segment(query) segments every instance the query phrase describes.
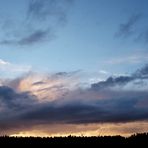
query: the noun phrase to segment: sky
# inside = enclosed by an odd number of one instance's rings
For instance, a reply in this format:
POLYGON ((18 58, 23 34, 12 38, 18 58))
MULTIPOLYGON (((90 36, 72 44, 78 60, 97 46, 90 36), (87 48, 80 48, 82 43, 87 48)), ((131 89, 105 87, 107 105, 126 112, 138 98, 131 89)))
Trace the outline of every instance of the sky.
POLYGON ((134 133, 148 131, 148 35, 148 12, 147 10, 148 0, 50 0, 12 0, 0 0, 0 98, 0 135, 29 136, 54 136, 77 135, 95 136, 100 135, 119 135, 128 136, 134 133))

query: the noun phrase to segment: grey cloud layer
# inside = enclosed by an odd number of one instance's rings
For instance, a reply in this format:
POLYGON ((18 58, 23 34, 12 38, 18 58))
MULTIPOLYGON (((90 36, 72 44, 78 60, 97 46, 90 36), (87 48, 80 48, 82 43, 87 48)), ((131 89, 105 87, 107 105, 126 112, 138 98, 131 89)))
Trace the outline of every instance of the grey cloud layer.
MULTIPOLYGON (((61 124, 71 124, 94 123, 106 123, 110 122, 114 123, 135 121, 148 120, 148 94, 147 90, 115 90, 109 89, 117 85, 122 86, 132 82, 137 79, 141 79, 145 82, 148 78, 148 68, 147 64, 144 68, 140 69, 130 76, 126 77, 109 78, 105 81, 94 84, 93 83, 91 88, 85 89, 70 90, 63 96, 59 96, 57 100, 46 102, 38 102, 37 96, 33 96, 30 92, 18 93, 12 88, 4 86, 0 86, 0 129, 3 130, 19 128, 27 128, 35 125, 42 124, 54 124, 52 123, 61 124)), ((55 78, 58 74, 58 76, 67 76, 67 73, 61 73, 55 74, 55 78)), ((39 85, 43 83, 41 81, 36 84, 31 85, 39 85)), ((19 82, 15 81, 16 85, 19 82)), ((13 80, 14 88, 15 86, 14 82, 13 80)), ((13 87, 12 83, 10 87, 13 87)), ((141 87, 143 85, 139 84, 141 87)), ((21 81, 21 79, 18 80, 21 81)))
MULTIPOLYGON (((131 121, 144 120, 148 119, 148 110, 144 108, 145 109, 138 107, 141 98, 142 99, 146 99, 144 98, 148 96, 148 93, 144 93, 143 96, 140 92, 138 95, 142 95, 140 99, 139 100, 139 96, 137 97, 132 97, 126 98, 129 96, 125 96, 122 98, 116 98, 115 96, 111 96, 115 98, 109 99, 97 101, 90 102, 88 103, 74 102, 59 106, 55 104, 49 104, 49 106, 45 106, 42 108, 36 111, 32 112, 30 112, 22 118, 29 121, 34 120, 32 121, 37 121, 39 120, 44 122, 53 123, 69 123, 76 124, 87 123, 91 123, 116 122, 127 122, 131 121)), ((132 96, 132 92, 128 94, 132 96)), ((115 93, 114 95, 118 95, 118 92, 117 94, 115 93)))
MULTIPOLYGON (((7 108, 5 106, 5 110, 0 112, 1 117, 0 126, 1 130, 5 128, 1 125, 6 125, 5 130, 8 128, 25 128, 40 124, 65 124, 100 123, 106 123, 110 122, 114 123, 121 122, 126 122, 143 120, 147 120, 148 118, 148 111, 147 107, 142 106, 144 102, 148 102, 147 98, 148 94, 147 92, 128 92, 127 95, 120 96, 120 92, 114 92, 114 96, 112 93, 111 98, 103 100, 90 101, 86 103, 82 102, 77 102, 73 101, 68 103, 60 102, 63 104, 59 105, 57 101, 44 104, 36 103, 38 102, 34 102, 32 103, 35 105, 30 105, 32 101, 26 99, 26 101, 30 103, 23 104, 14 98, 12 98, 15 103, 15 104, 10 101, 6 100, 8 101, 1 100, 2 103, 4 101, 5 105, 9 107, 7 108), (9 114, 8 115, 7 117, 3 117, 4 112, 5 113, 9 114), (11 103, 11 109, 7 109, 9 108, 10 108, 10 103, 11 103)), ((21 100, 24 98, 20 95, 19 98, 21 100)), ((3 99, 8 99, 6 95, 3 99)), ((72 99, 76 99, 74 98, 69 98, 72 99)), ((109 92, 105 92, 103 93, 107 93, 109 92)))

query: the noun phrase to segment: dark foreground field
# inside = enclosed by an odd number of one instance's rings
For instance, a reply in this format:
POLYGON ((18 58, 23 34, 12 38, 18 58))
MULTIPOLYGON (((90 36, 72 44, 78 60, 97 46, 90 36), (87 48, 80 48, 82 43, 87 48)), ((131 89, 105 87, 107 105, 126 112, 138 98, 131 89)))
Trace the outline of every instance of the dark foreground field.
POLYGON ((13 144, 22 145, 54 145, 58 144, 67 145, 75 145, 79 144, 84 145, 120 145, 148 145, 148 133, 143 133, 145 134, 140 134, 132 135, 132 136, 127 138, 119 136, 115 136, 95 137, 76 137, 70 136, 62 138, 62 137, 49 138, 33 137, 25 137, 27 138, 19 137, 7 137, 9 136, 0 137, 0 145, 6 145, 4 144, 15 145, 13 144))

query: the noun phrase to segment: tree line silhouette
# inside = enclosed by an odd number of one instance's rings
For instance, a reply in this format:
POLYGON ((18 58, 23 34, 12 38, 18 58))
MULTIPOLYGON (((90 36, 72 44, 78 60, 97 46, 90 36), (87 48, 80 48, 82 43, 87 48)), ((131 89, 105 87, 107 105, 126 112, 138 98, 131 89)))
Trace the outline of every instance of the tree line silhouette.
POLYGON ((140 134, 135 134, 131 136, 126 138, 127 137, 117 136, 101 136, 95 137, 97 136, 91 137, 87 137, 83 136, 79 137, 75 136, 61 137, 24 137, 14 137, 4 136, 0 137, 0 145, 8 145, 6 144, 13 145, 34 145, 32 144, 41 145, 54 145, 58 144, 67 145, 104 145, 148 145, 148 133, 144 133, 140 134))

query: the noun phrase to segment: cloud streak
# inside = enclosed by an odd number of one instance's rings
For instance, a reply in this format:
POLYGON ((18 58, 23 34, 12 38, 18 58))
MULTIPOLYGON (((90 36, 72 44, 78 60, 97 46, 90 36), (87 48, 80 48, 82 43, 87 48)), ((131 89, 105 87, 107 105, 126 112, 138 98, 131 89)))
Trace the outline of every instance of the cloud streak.
POLYGON ((47 18, 50 19, 50 18, 55 19, 58 21, 65 21, 66 19, 66 15, 65 13, 67 9, 67 5, 69 8, 69 4, 70 4, 74 1, 72 0, 64 0, 60 1, 56 0, 43 0, 45 1, 39 0, 30 0, 30 1, 27 14, 28 14, 27 17, 28 19, 32 18, 30 19, 41 20, 47 20, 47 18))
POLYGON ((125 64, 138 64, 147 63, 148 61, 148 54, 146 53, 135 53, 135 54, 123 56, 124 57, 116 57, 109 59, 106 60, 102 63, 105 64, 103 63, 112 65, 125 64))
POLYGON ((144 25, 142 25, 146 23, 144 22, 140 24, 141 18, 143 22, 144 19, 146 19, 146 17, 140 13, 137 14, 130 15, 132 16, 128 18, 126 22, 120 24, 118 29, 116 33, 115 32, 115 37, 119 38, 123 38, 126 39, 130 37, 134 40, 133 41, 137 42, 141 42, 146 43, 148 42, 148 28, 144 25))
POLYGON ((145 29, 145 30, 141 32, 135 40, 136 41, 143 41, 144 43, 148 43, 148 29, 145 29))
POLYGON ((130 36, 134 33, 135 29, 134 31, 136 25, 141 18, 143 16, 140 14, 134 14, 136 15, 132 15, 127 21, 127 22, 120 24, 118 32, 116 34, 117 37, 124 37, 125 38, 130 36))
POLYGON ((31 70, 31 66, 27 65, 24 65, 11 63, 7 61, 0 59, 0 72, 4 73, 3 74, 2 76, 8 78, 10 78, 10 72, 13 74, 11 76, 13 77, 15 74, 17 76, 21 74, 29 72, 31 70))
MULTIPOLYGON (((29 0, 27 11, 23 20, 20 24, 18 21, 17 27, 20 30, 16 29, 16 26, 11 28, 11 32, 8 34, 11 34, 11 37, 6 36, 6 33, 4 29, 3 32, 3 33, 5 37, 2 40, 1 38, 0 44, 5 45, 18 45, 22 46, 27 45, 33 45, 39 43, 41 43, 47 41, 51 41, 55 36, 56 30, 64 24, 66 23, 68 10, 69 6, 71 5, 73 0, 60 0, 62 1, 54 0, 43 0, 45 1, 39 0, 29 0), (17 37, 16 35, 17 33, 17 37)), ((17 22, 17 20, 14 21, 17 22)))
POLYGON ((33 32, 29 34, 28 32, 27 36, 21 37, 23 38, 16 40, 18 39, 10 40, 8 39, 7 41, 7 39, 0 42, 2 45, 32 45, 38 42, 41 42, 46 40, 50 41, 49 40, 52 40, 50 39, 53 38, 52 34, 49 33, 49 32, 49 30, 44 30, 46 31, 40 30, 35 30, 37 31, 33 31, 33 32), (49 35, 50 34, 50 36, 51 38, 49 39, 49 35))

